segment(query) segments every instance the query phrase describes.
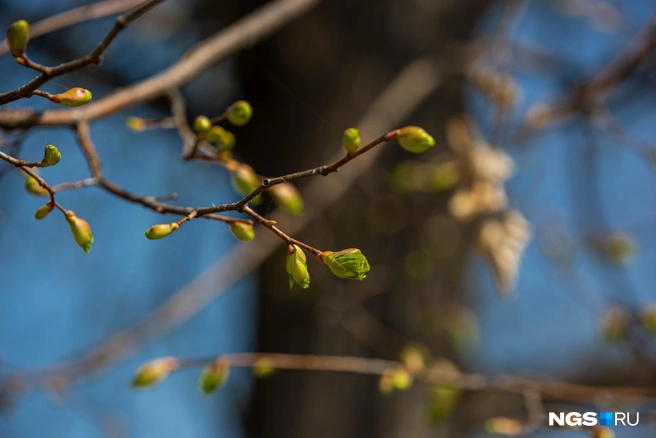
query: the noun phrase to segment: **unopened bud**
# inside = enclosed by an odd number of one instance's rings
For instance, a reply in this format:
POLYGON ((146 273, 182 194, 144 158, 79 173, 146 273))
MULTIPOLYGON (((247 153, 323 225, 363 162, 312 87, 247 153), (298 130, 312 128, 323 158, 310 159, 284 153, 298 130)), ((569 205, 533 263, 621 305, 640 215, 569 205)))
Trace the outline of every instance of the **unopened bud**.
POLYGON ((591 431, 590 436, 593 438, 615 438, 615 434, 611 429, 607 427, 595 426, 591 428, 590 433, 591 431))
POLYGON ((392 379, 394 387, 394 389, 403 391, 408 389, 412 386, 413 382, 413 377, 407 369, 403 367, 399 367, 395 369, 392 375, 392 379))
POLYGON ((637 245, 632 236, 622 233, 618 233, 610 236, 603 244, 603 250, 606 256, 612 262, 619 266, 627 265, 633 258, 637 251, 637 245))
POLYGON ((197 133, 202 133, 208 131, 212 126, 211 120, 206 116, 202 115, 196 117, 193 123, 193 130, 197 133))
POLYGON ((505 417, 494 417, 488 419, 485 423, 485 428, 488 433, 492 434, 510 436, 519 436, 522 432, 522 425, 520 421, 514 419, 510 419, 505 417))
POLYGON ((230 365, 228 361, 222 360, 219 360, 207 365, 202 372, 199 379, 199 387, 202 392, 206 394, 209 394, 221 388, 227 383, 230 371, 230 365))
POLYGON ((252 116, 253 112, 251 105, 246 101, 242 100, 237 102, 230 107, 228 111, 228 119, 230 123, 236 126, 242 126, 247 124, 250 120, 252 116))
POLYGON ((435 140, 422 128, 415 126, 408 126, 399 130, 395 138, 399 145, 409 152, 414 153, 422 153, 435 146, 435 140))
POLYGON ((283 183, 281 184, 275 185, 268 189, 268 193, 272 196, 273 200, 276 205, 292 214, 296 215, 301 214, 304 210, 304 204, 302 196, 296 187, 290 183, 283 183))
MULTIPOLYGON (((238 164, 235 168, 232 174, 232 182, 233 186, 238 193, 243 196, 246 196, 251 193, 259 187, 260 183, 259 179, 253 168, 245 164, 238 164)), ((255 204, 261 197, 259 196, 253 200, 255 204)))
POLYGON ((248 223, 242 222, 234 222, 230 224, 230 229, 232 233, 238 240, 247 242, 252 240, 256 236, 252 225, 248 223))
POLYGON ((430 355, 426 349, 416 345, 407 345, 401 350, 400 359, 406 369, 412 374, 417 374, 423 372, 426 368, 430 355))
POLYGON ((92 99, 91 91, 78 87, 67 90, 66 92, 54 95, 51 99, 54 102, 59 104, 63 106, 75 107, 83 105, 87 103, 92 99))
POLYGON ((602 332, 604 339, 608 342, 618 342, 623 340, 627 337, 631 316, 628 310, 619 306, 609 307, 603 318, 602 332))
POLYGON ((7 43, 12 55, 16 58, 20 58, 24 54, 29 38, 29 23, 25 20, 18 20, 10 25, 7 32, 7 43))
POLYGON ((54 208, 54 204, 50 201, 39 208, 34 215, 37 220, 41 220, 48 216, 48 215, 54 208))
POLYGON ((171 357, 163 357, 147 362, 138 369, 132 381, 132 386, 136 388, 143 388, 152 387, 166 378, 171 372, 176 370, 180 366, 178 359, 171 357))
POLYGON ((31 194, 37 196, 48 196, 49 194, 48 190, 39 184, 39 182, 33 177, 28 175, 25 181, 24 188, 31 194))
POLYGON ((301 248, 295 244, 290 247, 295 251, 287 254, 286 264, 286 270, 289 275, 290 291, 295 283, 304 289, 308 289, 310 282, 310 277, 307 265, 307 259, 305 254, 301 248))
POLYGON ((72 233, 77 244, 87 253, 90 251, 94 239, 88 222, 83 219, 77 217, 74 212, 70 210, 66 212, 66 219, 68 222, 72 233))
POLYGON ((145 235, 147 239, 152 240, 157 240, 166 237, 179 228, 179 224, 174 222, 169 224, 158 224, 153 226, 146 230, 145 235))
POLYGON ((44 157, 40 163, 40 167, 46 167, 55 165, 59 162, 61 158, 61 154, 58 149, 58 148, 53 145, 47 145, 44 150, 44 157))
POLYGON ((271 376, 276 373, 275 362, 274 360, 268 357, 261 357, 254 361, 252 368, 253 376, 260 378, 266 378, 271 376))
POLYGON ((146 130, 148 125, 146 120, 140 117, 131 116, 126 118, 126 126, 131 130, 135 132, 142 132, 146 130))
POLYGON ((236 142, 235 136, 230 132, 219 126, 215 126, 210 129, 204 133, 205 138, 208 142, 217 146, 223 151, 227 151, 233 149, 236 142))
POLYGON ((345 130, 343 136, 342 143, 343 147, 348 153, 352 153, 356 152, 359 148, 361 143, 360 132, 357 128, 350 128, 345 130))
POLYGON ((366 276, 365 274, 370 270, 370 266, 366 258, 359 249, 351 248, 336 252, 326 251, 321 253, 319 256, 323 263, 327 265, 335 276, 344 279, 363 280, 366 276))
POLYGON ((652 334, 656 335, 656 304, 651 304, 641 310, 640 315, 640 319, 642 326, 652 334))

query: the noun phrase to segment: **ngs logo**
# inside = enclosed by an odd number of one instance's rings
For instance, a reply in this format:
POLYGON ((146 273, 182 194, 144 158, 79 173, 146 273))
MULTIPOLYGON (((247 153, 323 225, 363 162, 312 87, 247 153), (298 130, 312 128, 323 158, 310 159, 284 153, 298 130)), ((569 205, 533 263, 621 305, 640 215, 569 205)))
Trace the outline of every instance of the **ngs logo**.
POLYGON ((549 426, 592 426, 598 425, 603 426, 612 426, 623 425, 636 426, 639 422, 639 413, 635 413, 635 422, 631 423, 630 413, 616 412, 618 413, 608 412, 603 412, 599 413, 599 420, 597 417, 597 413, 593 412, 580 413, 574 412, 565 413, 563 412, 557 413, 549 412, 549 426))

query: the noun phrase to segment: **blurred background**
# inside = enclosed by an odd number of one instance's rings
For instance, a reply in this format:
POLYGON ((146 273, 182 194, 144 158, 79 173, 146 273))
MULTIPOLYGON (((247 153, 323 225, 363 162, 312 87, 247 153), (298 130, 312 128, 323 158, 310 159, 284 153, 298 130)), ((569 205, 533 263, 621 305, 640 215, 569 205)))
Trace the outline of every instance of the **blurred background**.
MULTIPOLYGON (((152 242, 141 237, 144 229, 163 220, 158 214, 91 188, 61 193, 60 202, 90 222, 96 240, 90 255, 77 249, 63 220, 34 221, 31 216, 43 202, 24 192, 24 178, 7 165, 0 166, 0 437, 8 437, 452 437, 487 437, 486 419, 501 416, 528 422, 529 414, 521 395, 501 392, 465 392, 449 403, 420 383, 405 392, 382 397, 375 376, 285 371, 267 380, 254 380, 248 370, 234 370, 226 387, 209 398, 197 391, 197 370, 181 371, 150 391, 135 391, 128 385, 137 366, 156 356, 189 357, 249 351, 396 358, 405 345, 417 345, 464 372, 495 376, 508 374, 598 386, 654 386, 656 316, 654 312, 655 210, 647 195, 654 190, 655 141, 654 3, 646 0, 470 0, 327 0, 259 44, 211 68, 183 90, 189 119, 201 114, 218 115, 235 100, 247 99, 255 109, 252 122, 237 129, 236 157, 265 175, 280 175, 324 164, 339 151, 342 131, 350 126, 384 126, 365 134, 365 141, 407 124, 422 126, 436 138, 437 146, 427 154, 412 156, 392 144, 383 146, 369 167, 298 182, 311 215, 298 218, 279 212, 268 200, 257 208, 301 240, 321 249, 361 248, 373 267, 364 282, 346 282, 311 263, 311 288, 288 290, 284 248, 259 227, 255 241, 239 245, 226 226, 212 221, 195 221, 166 239, 152 242), (146 333, 135 351, 69 383, 38 372, 25 381, 13 378, 23 372, 79 359, 116 332, 136 326, 132 333, 150 330, 139 322, 201 276, 198 311, 164 329, 146 333), (219 274, 232 266, 255 268, 225 290, 219 274), (345 177, 355 181, 331 203, 337 188, 345 177), (375 103, 394 88, 383 115, 375 103), (251 252, 232 253, 240 245, 251 245, 251 252)), ((239 200, 224 169, 208 163, 180 161, 180 139, 175 129, 133 133, 125 127, 126 116, 150 118, 169 116, 169 102, 160 100, 119 112, 90 126, 107 176, 135 193, 161 195, 177 192, 179 205, 202 206, 239 200)), ((267 2, 260 1, 168 0, 131 25, 109 48, 102 65, 51 80, 43 89, 55 93, 78 85, 92 90, 95 98, 156 73, 177 61, 190 47, 267 2)), ((31 41, 30 57, 52 66, 89 52, 112 26, 112 17, 82 23, 31 41)), ((74 181, 89 176, 72 130, 64 128, 35 128, 21 135, 20 158, 38 157, 47 142, 59 146, 63 162, 42 174, 51 182, 74 181)), ((608 399, 585 406, 543 400, 547 411, 641 410, 641 427, 614 429, 617 437, 653 437, 647 416, 654 403, 608 399)), ((86 3, 82 1, 0 1, 0 29, 21 18, 33 22, 86 3)), ((0 92, 16 88, 35 76, 8 56, 0 58, 0 92)), ((531 433, 537 437, 585 437, 591 431, 542 428, 531 433)), ((10 107, 53 108, 51 103, 34 99, 15 102, 10 107)))

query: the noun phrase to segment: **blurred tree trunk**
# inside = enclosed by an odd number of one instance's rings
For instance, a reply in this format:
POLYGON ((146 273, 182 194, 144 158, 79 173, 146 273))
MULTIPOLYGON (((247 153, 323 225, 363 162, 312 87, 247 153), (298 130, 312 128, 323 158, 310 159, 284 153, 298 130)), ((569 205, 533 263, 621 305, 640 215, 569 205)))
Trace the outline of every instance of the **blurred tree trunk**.
MULTIPOLYGON (((260 173, 274 175, 320 164, 339 147, 342 131, 359 120, 382 89, 408 62, 427 54, 448 63, 450 42, 466 39, 490 0, 461 1, 405 0, 367 0, 358 2, 330 0, 268 41, 239 57, 237 77, 242 81, 243 95, 257 107, 256 128, 240 132, 240 142, 250 147, 240 152, 260 173)), ((367 281, 357 284, 342 283, 316 265, 311 265, 313 280, 310 290, 288 292, 283 251, 270 259, 262 269, 258 351, 369 356, 395 358, 406 341, 423 341, 436 356, 450 356, 453 349, 437 323, 439 303, 447 303, 460 295, 465 252, 462 246, 448 258, 438 262, 428 280, 409 280, 404 274, 405 254, 417 247, 422 236, 417 233, 427 222, 444 215, 447 196, 423 195, 401 197, 390 192, 388 181, 391 168, 407 156, 400 152, 385 153, 380 165, 336 208, 301 237, 321 248, 337 250, 347 246, 358 246, 377 265, 367 281)), ((257 382, 247 417, 249 436, 284 437, 351 437, 370 436, 391 437, 455 436, 458 431, 457 421, 435 429, 428 420, 428 399, 424 387, 390 397, 380 396, 375 377, 316 373, 284 372, 274 378, 257 382)), ((461 110, 461 76, 448 78, 439 92, 419 112, 406 120, 431 130, 444 148, 443 127, 448 118, 461 110)), ((242 11, 219 11, 223 16, 243 13, 255 7, 257 2, 245 1, 242 11)), ((326 190, 330 190, 330 178, 325 179, 326 190)))

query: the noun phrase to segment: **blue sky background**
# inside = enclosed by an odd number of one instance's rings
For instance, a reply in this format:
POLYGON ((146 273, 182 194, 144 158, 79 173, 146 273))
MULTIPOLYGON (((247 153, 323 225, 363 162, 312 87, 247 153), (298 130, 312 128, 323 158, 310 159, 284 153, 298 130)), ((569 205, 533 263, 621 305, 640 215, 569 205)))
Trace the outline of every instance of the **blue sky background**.
MULTIPOLYGON (((653 301, 654 264, 653 233, 647 226, 639 228, 640 253, 624 271, 609 265, 590 251, 577 224, 584 223, 621 230, 656 216, 650 197, 655 173, 646 160, 615 144, 605 135, 576 122, 519 144, 506 143, 518 165, 518 173, 507 185, 514 204, 539 228, 563 223, 580 245, 574 255, 576 270, 552 263, 534 238, 523 263, 516 298, 505 302, 497 297, 489 271, 474 259, 469 285, 473 291, 482 335, 480 344, 466 359, 469 370, 493 374, 531 372, 572 379, 571 370, 590 363, 609 368, 620 366, 629 358, 625 346, 608 347, 598 336, 600 312, 612 302, 640 306, 653 301), (599 185, 601 212, 589 200, 593 180, 599 185)), ((142 231, 163 218, 152 211, 116 199, 95 188, 61 193, 60 202, 91 223, 96 241, 88 256, 75 245, 65 222, 56 212, 40 223, 32 219, 34 212, 44 201, 24 193, 22 176, 12 172, 1 180, 0 208, 5 214, 0 226, 0 350, 4 366, 11 369, 31 368, 76 357, 108 335, 126 327, 172 295, 236 244, 226 226, 201 220, 162 241, 146 241, 142 231)), ((27 438, 49 436, 80 438, 100 436, 97 418, 113 418, 133 436, 243 437, 238 410, 248 396, 250 381, 247 372, 235 371, 226 390, 208 399, 196 391, 196 371, 183 372, 152 391, 134 392, 127 385, 136 366, 153 357, 169 355, 190 356, 254 350, 255 281, 247 278, 177 331, 147 346, 135 356, 72 391, 70 403, 60 406, 41 393, 21 402, 9 417, 0 417, 0 436, 27 438)), ((185 205, 206 205, 219 200, 236 199, 225 174, 217 168, 179 161, 180 141, 175 131, 129 132, 124 126, 125 116, 159 117, 167 114, 147 106, 122 112, 92 125, 93 136, 109 178, 137 193, 158 194, 177 192, 185 205)), ((651 16, 655 5, 648 1, 612 2, 622 10, 625 24, 617 35, 598 33, 585 18, 564 18, 554 2, 530 1, 512 38, 545 46, 572 66, 564 76, 522 70, 512 71, 524 93, 517 117, 535 102, 554 99, 565 83, 595 74, 651 16)), ((159 16, 127 30, 108 51, 104 66, 122 81, 133 82, 169 65, 199 38, 194 29, 159 31, 153 24, 169 14, 184 18, 183 2, 169 2, 157 9, 159 16)), ((59 145, 63 158, 60 164, 42 173, 50 181, 67 181, 88 176, 71 131, 64 129, 31 130, 22 149, 22 158, 39 159, 45 143, 59 145)), ((628 104, 611 106, 617 118, 636 134, 648 139, 656 135, 654 95, 650 90, 628 104)), ((0 1, 0 29, 19 18, 35 20, 80 3, 67 0, 54 1, 0 1)), ((225 62, 205 84, 212 89, 191 86, 191 96, 221 96, 216 102, 217 113, 239 95, 238 82, 225 62)), ((99 20, 75 28, 67 35, 79 42, 78 55, 90 50, 111 25, 111 20, 99 20)), ((89 87, 98 98, 111 88, 88 73, 62 77, 50 83, 45 89, 54 93, 75 86, 89 87)), ((1 91, 17 87, 34 76, 7 56, 0 60, 1 91)), ((484 127, 489 119, 489 107, 472 92, 467 103, 484 127)), ((47 37, 30 47, 34 58, 49 64, 47 37)), ((617 429, 617 437, 653 436, 649 430, 617 429)), ((542 432, 534 436, 582 437, 581 433, 542 432)), ((52 105, 35 98, 28 104, 42 109, 52 105)))

